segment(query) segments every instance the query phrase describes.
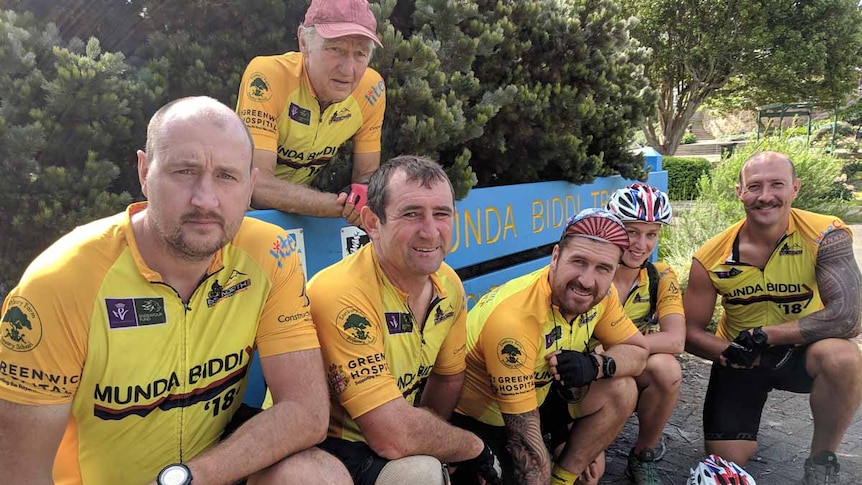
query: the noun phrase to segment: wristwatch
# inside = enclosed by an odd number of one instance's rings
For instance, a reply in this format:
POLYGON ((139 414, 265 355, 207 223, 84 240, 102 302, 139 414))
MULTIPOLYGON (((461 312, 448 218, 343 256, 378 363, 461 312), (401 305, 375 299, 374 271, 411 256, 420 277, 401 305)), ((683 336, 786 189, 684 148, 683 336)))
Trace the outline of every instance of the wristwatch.
POLYGON ((602 357, 602 378, 606 379, 614 377, 616 370, 616 364, 613 358, 607 354, 603 354, 602 357))
POLYGON ((167 466, 159 472, 158 476, 156 481, 157 485, 191 485, 193 477, 190 469, 186 465, 179 463, 175 463, 167 466))
POLYGON ((752 339, 755 345, 759 348, 766 348, 768 345, 768 336, 764 330, 760 327, 755 327, 752 333, 752 339))

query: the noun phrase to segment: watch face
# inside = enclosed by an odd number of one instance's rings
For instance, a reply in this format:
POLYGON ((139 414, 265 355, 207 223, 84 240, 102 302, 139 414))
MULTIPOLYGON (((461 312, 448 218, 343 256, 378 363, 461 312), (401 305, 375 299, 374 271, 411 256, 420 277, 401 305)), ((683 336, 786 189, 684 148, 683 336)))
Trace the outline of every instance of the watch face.
POLYGON ((616 370, 616 365, 614 359, 606 355, 605 360, 605 367, 604 372, 607 377, 614 377, 616 370))
POLYGON ((159 474, 158 481, 158 485, 186 485, 190 483, 190 473, 187 467, 183 465, 172 465, 167 467, 159 474))

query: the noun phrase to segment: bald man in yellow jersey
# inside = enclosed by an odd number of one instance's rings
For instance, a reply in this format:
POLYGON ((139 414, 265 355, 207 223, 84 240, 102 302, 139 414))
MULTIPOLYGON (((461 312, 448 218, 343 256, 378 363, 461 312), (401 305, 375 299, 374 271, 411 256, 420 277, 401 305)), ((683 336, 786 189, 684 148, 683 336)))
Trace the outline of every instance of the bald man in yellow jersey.
POLYGON ((348 475, 333 458, 313 446, 324 438, 328 415, 327 396, 319 345, 305 292, 302 267, 283 229, 244 216, 257 172, 251 161, 252 147, 246 127, 231 109, 210 98, 183 98, 161 108, 149 122, 146 151, 137 151, 139 176, 147 202, 133 204, 123 213, 82 226, 60 239, 35 260, 3 303, 0 330, 0 465, 3 483, 37 485, 147 485, 229 484, 260 471, 248 483, 351 483, 348 475), (247 421, 228 437, 222 436, 240 406, 252 353, 256 347, 275 405, 247 421), (275 480, 271 472, 277 462, 292 480, 275 480))
POLYGON ((814 427, 809 459, 805 459, 803 484, 838 483, 840 468, 835 453, 862 399, 862 354, 853 339, 859 334, 860 272, 854 259, 850 229, 838 218, 790 208, 802 184, 789 157, 777 152, 762 152, 745 161, 740 172, 736 194, 745 207, 745 218, 708 241, 694 254, 687 288, 683 300, 687 324, 686 350, 714 362, 703 412, 706 451, 744 465, 757 450, 757 434, 767 394, 773 389, 809 394, 814 427), (713 335, 708 329, 717 296, 721 296, 724 312, 713 335))
MULTIPOLYGON (((621 221, 605 209, 587 209, 567 221, 559 243, 554 248, 550 266, 510 281, 488 293, 469 311, 467 335, 467 368, 464 391, 451 421, 480 435, 502 459, 505 484, 571 485, 575 482, 597 484, 604 471, 604 450, 613 440, 635 408, 638 391, 633 377, 642 372, 649 352, 646 339, 624 312, 612 280, 623 251, 629 246, 629 237, 621 221), (594 334, 607 349, 602 355, 588 353, 588 342, 594 334)), ((453 484, 476 483, 455 473, 453 484)))
POLYGON ((385 84, 380 75, 368 66, 375 44, 382 45, 376 34, 377 21, 366 0, 313 0, 298 31, 300 51, 254 58, 246 68, 239 90, 237 112, 248 125, 254 140, 254 164, 261 172, 251 201, 255 209, 277 209, 285 212, 322 217, 343 217, 352 225, 359 225, 359 212, 346 193, 335 194, 320 192, 308 186, 329 163, 344 142, 353 140, 352 183, 367 183, 370 175, 380 165, 381 133, 386 101, 385 84))

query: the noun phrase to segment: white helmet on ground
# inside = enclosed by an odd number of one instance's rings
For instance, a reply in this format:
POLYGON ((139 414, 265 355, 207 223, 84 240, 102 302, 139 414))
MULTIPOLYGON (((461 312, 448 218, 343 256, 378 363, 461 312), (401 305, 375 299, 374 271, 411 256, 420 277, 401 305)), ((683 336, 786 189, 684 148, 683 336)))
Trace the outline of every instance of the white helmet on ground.
POLYGON ((654 222, 664 224, 669 224, 672 216, 671 206, 667 194, 657 188, 646 184, 636 183, 615 191, 607 203, 607 210, 624 222, 654 222))
POLYGON ((729 462, 717 455, 711 454, 705 459, 698 463, 697 467, 690 470, 690 476, 685 485, 757 485, 752 476, 739 466, 733 462, 729 462))

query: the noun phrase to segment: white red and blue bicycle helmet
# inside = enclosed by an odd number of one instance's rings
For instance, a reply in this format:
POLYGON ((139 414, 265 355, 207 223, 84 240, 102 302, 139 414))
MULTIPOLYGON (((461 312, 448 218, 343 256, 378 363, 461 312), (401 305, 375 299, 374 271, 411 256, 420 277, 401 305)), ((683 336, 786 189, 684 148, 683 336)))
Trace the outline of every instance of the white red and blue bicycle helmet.
POLYGON ((757 485, 752 476, 739 466, 733 462, 729 462, 717 455, 712 454, 698 464, 696 468, 690 470, 690 476, 685 485, 757 485))
POLYGON ((667 194, 655 187, 639 182, 613 192, 605 208, 624 222, 652 222, 664 224, 669 224, 672 217, 672 211, 667 194))

